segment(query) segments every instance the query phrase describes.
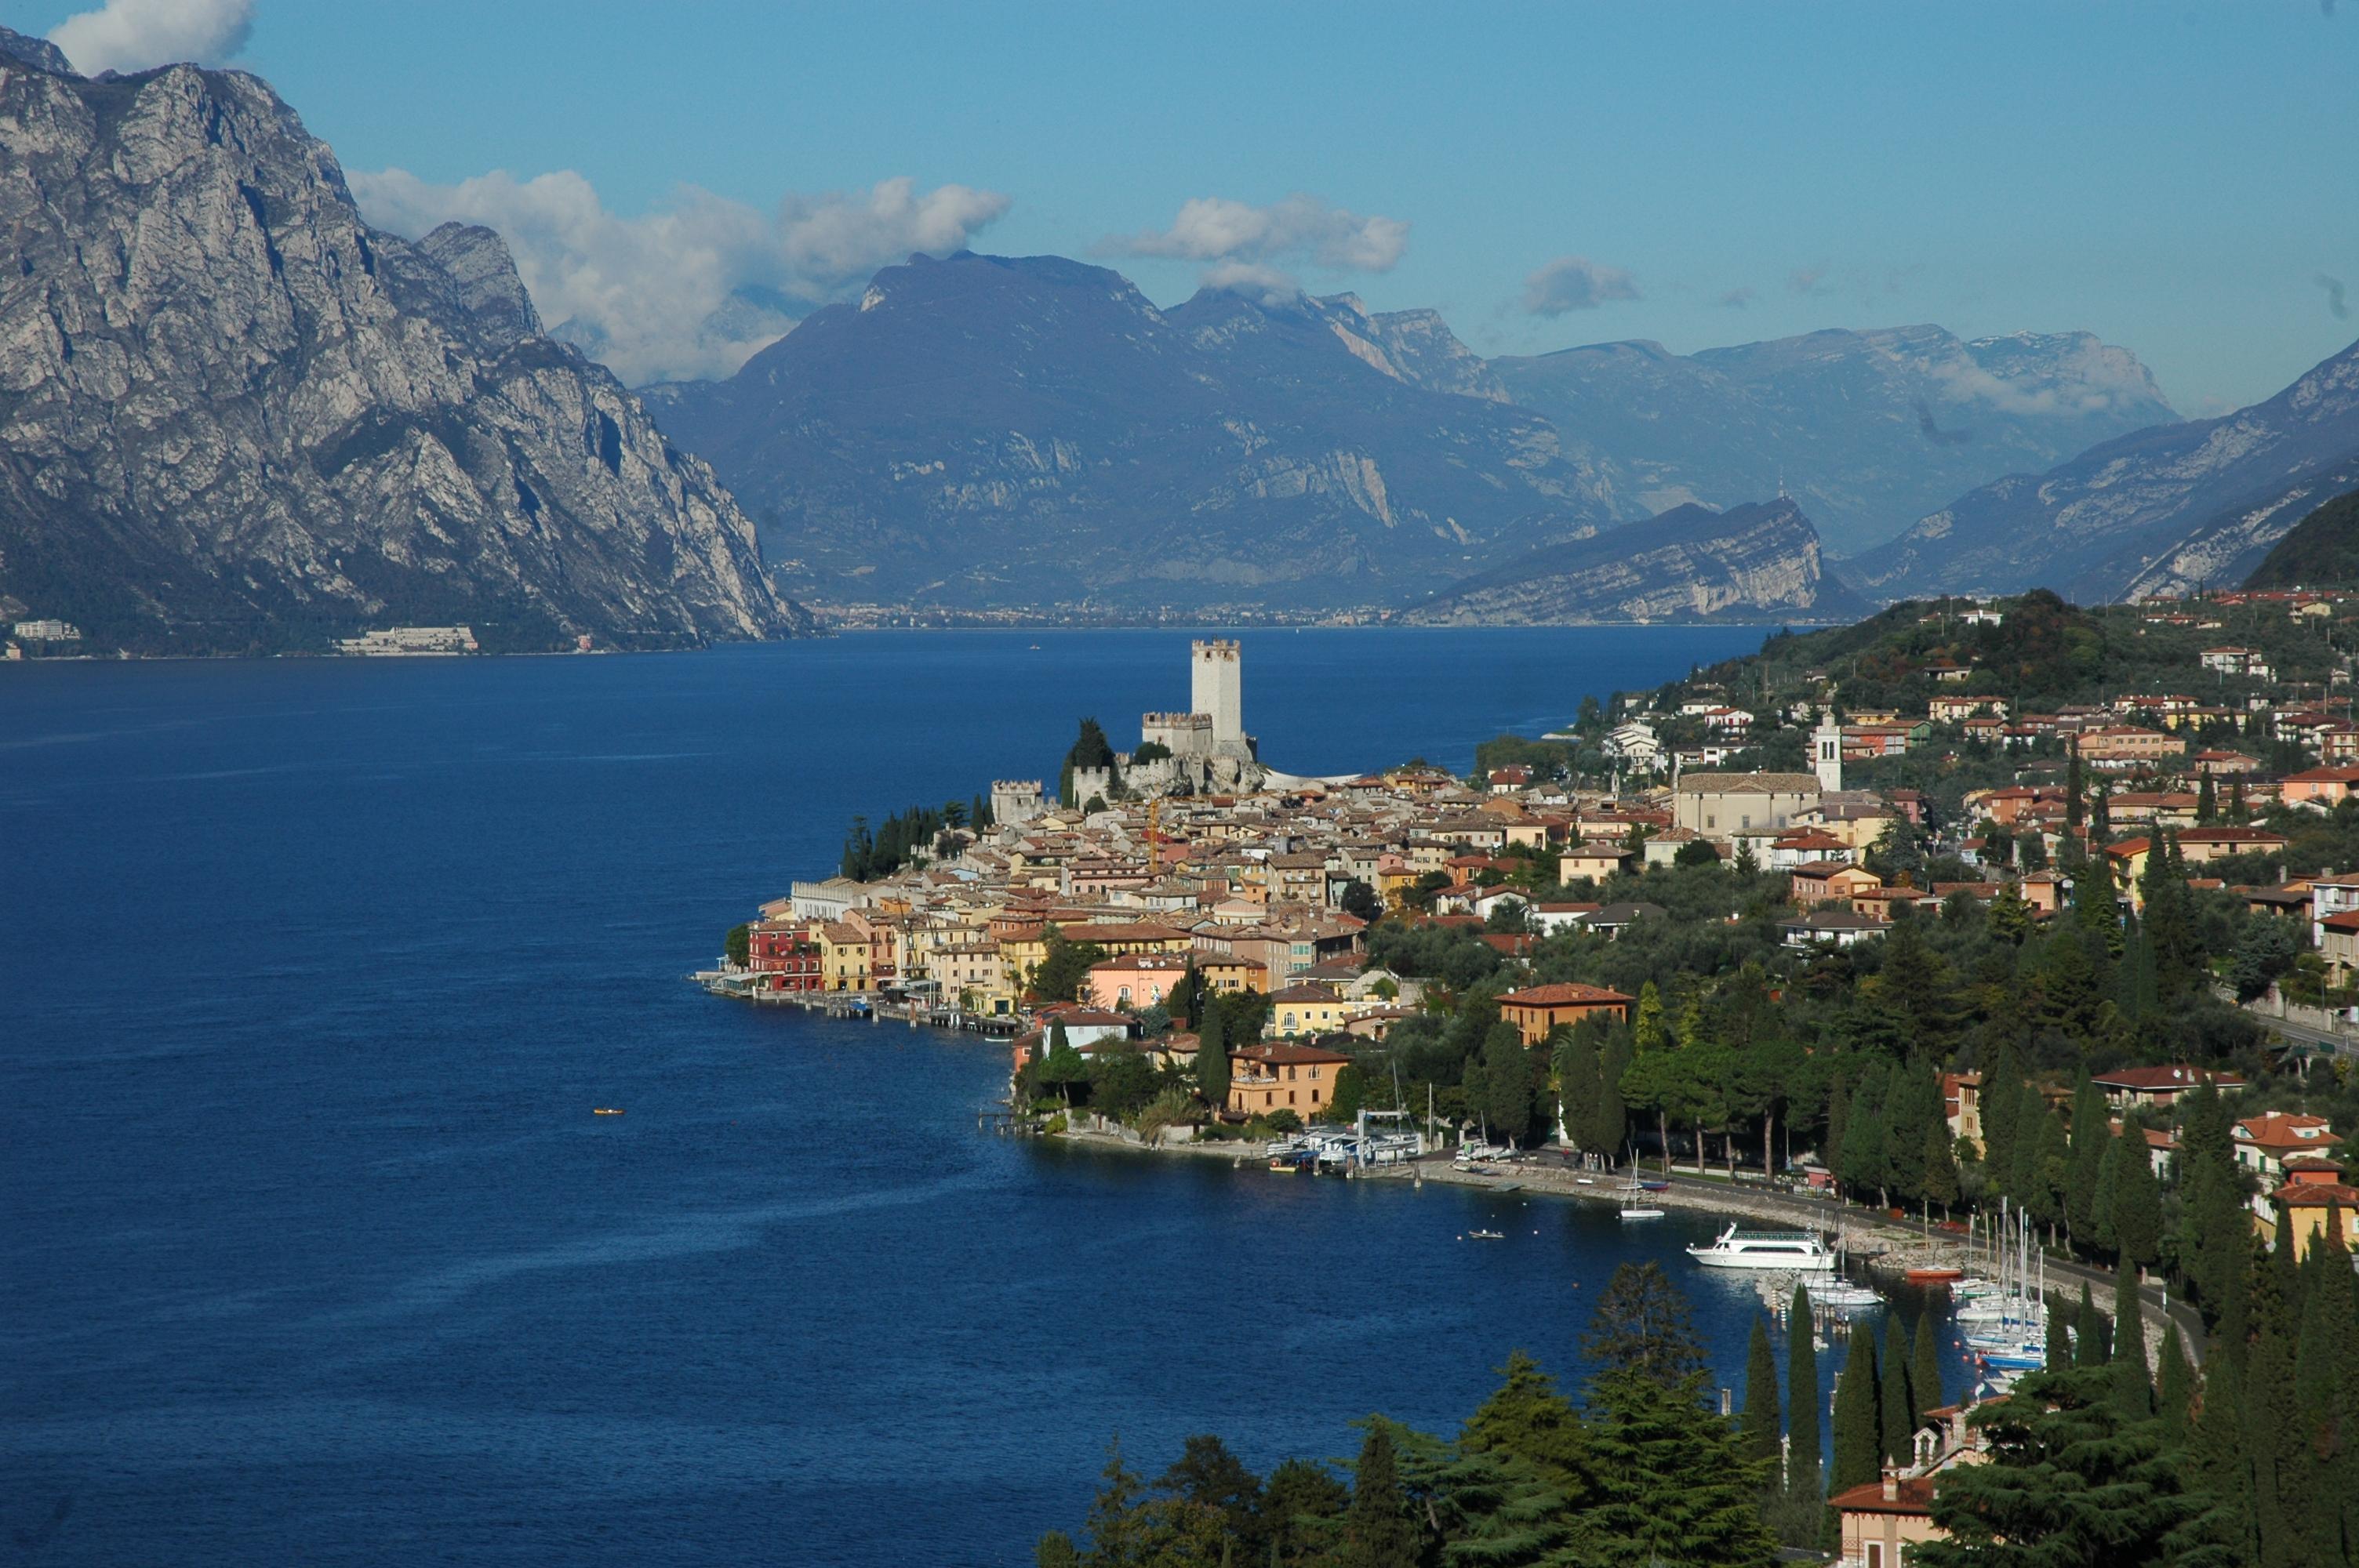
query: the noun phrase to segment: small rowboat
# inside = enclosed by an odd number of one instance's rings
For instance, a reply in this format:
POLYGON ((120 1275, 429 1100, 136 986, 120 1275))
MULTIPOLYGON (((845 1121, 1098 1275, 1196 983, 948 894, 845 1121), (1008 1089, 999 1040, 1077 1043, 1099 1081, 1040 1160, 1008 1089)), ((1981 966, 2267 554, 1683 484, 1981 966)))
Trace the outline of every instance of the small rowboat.
POLYGON ((1906 1270, 1904 1277, 1908 1282, 1918 1284, 1944 1284, 1964 1278, 1962 1270, 1952 1267, 1923 1267, 1906 1270))

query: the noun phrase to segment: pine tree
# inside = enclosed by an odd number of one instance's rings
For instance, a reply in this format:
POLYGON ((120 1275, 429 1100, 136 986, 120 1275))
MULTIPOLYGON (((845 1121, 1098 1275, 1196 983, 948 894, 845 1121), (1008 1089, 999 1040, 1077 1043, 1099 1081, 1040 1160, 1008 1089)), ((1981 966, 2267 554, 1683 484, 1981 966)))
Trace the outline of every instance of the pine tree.
POLYGON ((1879 1363, 1880 1426, 1884 1456, 1896 1465, 1907 1465, 1912 1457, 1917 1402, 1911 1391, 1909 1344, 1897 1311, 1887 1309, 1882 1355, 1879 1363))
POLYGON ((1416 1568, 1421 1556, 1417 1530, 1408 1513, 1407 1500, 1397 1475, 1396 1451, 1387 1422, 1373 1418, 1355 1466, 1352 1501, 1346 1514, 1339 1563, 1343 1568, 1416 1568))
POLYGON ((2113 1358, 2115 1405, 2126 1421, 2141 1421, 2154 1413, 2154 1396, 2147 1364, 2143 1324, 2143 1303, 2138 1291, 2136 1269, 2125 1253, 2117 1266, 2113 1358))
POLYGON ((1743 1447, 1748 1457, 1774 1465, 1779 1454, 1781 1431, 1776 1366, 1765 1318, 1756 1314, 1748 1347, 1742 1422, 1743 1447))
MULTIPOLYGON (((1588 1392, 1588 1437, 1598 1496, 1580 1515, 1581 1550, 1549 1561, 1636 1564, 1674 1562, 1703 1568, 1769 1568, 1777 1545, 1762 1520, 1761 1505, 1767 1466, 1745 1455, 1734 1424, 1704 1409, 1705 1379, 1700 1372, 1669 1386, 1631 1370, 1608 1370, 1594 1379, 1588 1392)), ((1493 1562, 1496 1556, 1469 1552, 1450 1561, 1493 1562)))
POLYGON ((1941 1408, 1945 1401, 1941 1367, 1930 1311, 1919 1313, 1914 1336, 1910 1384, 1916 1425, 1922 1428, 1931 1410, 1941 1408))
POLYGON ((1980 1420, 1991 1462, 1959 1465, 1943 1475, 1930 1510, 1940 1536, 1908 1550, 1910 1568, 1979 1568, 1991 1564, 2076 1564, 2091 1568, 2225 1561, 2218 1552, 2190 1552, 2190 1537, 2211 1499, 2187 1491, 2180 1455, 2163 1450, 2159 1423, 2126 1422, 2111 1403, 2105 1373, 2087 1371, 2027 1375, 2006 1400, 1993 1404, 1980 1420))

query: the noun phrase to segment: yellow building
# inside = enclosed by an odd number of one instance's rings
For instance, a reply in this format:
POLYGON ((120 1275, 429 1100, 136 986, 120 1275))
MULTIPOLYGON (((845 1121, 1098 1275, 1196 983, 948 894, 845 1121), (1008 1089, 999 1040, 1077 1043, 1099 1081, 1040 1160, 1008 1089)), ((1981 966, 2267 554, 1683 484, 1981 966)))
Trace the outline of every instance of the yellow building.
POLYGON ((870 957, 873 947, 869 933, 846 923, 830 921, 816 927, 821 949, 822 988, 831 991, 864 990, 870 988, 870 957))
POLYGON ((1349 1018, 1364 1006, 1360 1003, 1347 1003, 1321 985, 1294 985, 1269 994, 1269 1028, 1284 1037, 1301 1037, 1342 1031, 1349 1018))

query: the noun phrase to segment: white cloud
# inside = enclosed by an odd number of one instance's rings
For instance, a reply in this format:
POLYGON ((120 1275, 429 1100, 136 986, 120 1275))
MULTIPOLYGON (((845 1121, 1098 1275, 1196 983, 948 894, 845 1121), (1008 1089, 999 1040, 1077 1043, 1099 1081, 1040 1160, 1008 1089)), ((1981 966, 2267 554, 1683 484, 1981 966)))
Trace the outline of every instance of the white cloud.
POLYGON ((772 214, 690 186, 668 208, 635 218, 608 211, 589 179, 569 169, 522 180, 499 170, 449 185, 431 184, 400 168, 349 176, 353 190, 371 222, 413 238, 450 220, 485 224, 504 236, 544 320, 587 345, 627 383, 726 375, 788 329, 795 312, 828 303, 880 268, 916 252, 941 254, 959 250, 1013 204, 1005 194, 947 184, 920 193, 909 178, 885 180, 867 190, 786 197, 772 214))
POLYGON ((1546 264, 1527 276, 1521 308, 1526 313, 1554 318, 1572 310, 1594 308, 1608 301, 1635 300, 1641 297, 1631 274, 1623 269, 1599 264, 1581 255, 1563 255, 1546 264))
POLYGON ((100 8, 71 16, 49 35, 79 70, 91 76, 108 70, 129 72, 180 61, 215 62, 234 58, 244 49, 251 31, 254 0, 107 0, 100 8))
POLYGON ((1197 198, 1184 203, 1169 229, 1107 238, 1098 247, 1101 253, 1224 264, 1307 264, 1335 271, 1387 272, 1405 254, 1409 228, 1408 222, 1377 215, 1362 215, 1299 192, 1260 208, 1223 198, 1197 198))
POLYGON ((1204 288, 1234 292, 1273 308, 1291 303, 1302 294, 1297 280, 1281 270, 1254 262, 1228 261, 1216 264, 1205 269, 1200 280, 1204 288))

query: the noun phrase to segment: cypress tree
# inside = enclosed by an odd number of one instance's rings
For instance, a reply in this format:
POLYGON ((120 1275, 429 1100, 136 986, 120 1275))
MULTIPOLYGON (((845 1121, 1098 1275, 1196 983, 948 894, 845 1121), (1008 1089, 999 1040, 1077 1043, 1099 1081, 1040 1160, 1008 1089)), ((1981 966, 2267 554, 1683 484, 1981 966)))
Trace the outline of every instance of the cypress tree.
POLYGON ((2052 1373, 2069 1371, 2074 1364, 2071 1335, 2063 1301, 2051 1293, 2045 1312, 2045 1368, 2052 1373))
POLYGON ((2125 1139, 2108 1137, 2098 1165, 2093 1196, 2085 1202, 2092 1222, 2087 1229, 2074 1233, 2073 1240, 2085 1250, 2116 1250, 2119 1244, 2114 1223, 2114 1200, 2124 1155, 2125 1139))
POLYGON ((2217 806, 2214 784, 2211 773, 2207 770, 2201 778, 2196 806, 2196 817, 2199 825, 2210 825, 2217 819, 2217 806))
POLYGON ((1788 1377, 1788 1490, 1799 1513, 1822 1507, 1824 1495, 1821 1481, 1823 1460, 1818 1369, 1810 1303, 1805 1286, 1796 1283, 1789 1306, 1788 1377))
POLYGON ((1195 1076, 1200 1092, 1209 1108, 1217 1113, 1229 1108, 1231 1076, 1223 1011, 1217 997, 1208 991, 1202 994, 1198 1009, 1201 1015, 1198 1022, 1199 1045, 1195 1061, 1195 1076))
POLYGON ((2292 1348, 2273 1324, 2263 1328, 2253 1345, 2245 1375, 2244 1436, 2253 1473, 2253 1517, 2260 1568, 2303 1568, 2326 1560, 2313 1543, 2310 1451, 2296 1391, 2292 1348))
POLYGON ((1756 1314, 1748 1349, 1742 1422, 1742 1448, 1748 1457, 1775 1465, 1780 1446, 1779 1400, 1775 1361, 1765 1319, 1756 1314))
POLYGON ((2110 1359, 2110 1340, 2103 1315, 2094 1305, 2090 1287, 2084 1281, 2082 1286, 2080 1301, 2073 1326, 2076 1365, 2082 1367, 2104 1367, 2110 1359))
POLYGON ((2158 1403, 2167 1436, 2167 1446, 2175 1449, 2186 1447, 2192 1433, 2192 1403, 2195 1378, 2185 1355, 2179 1329, 2175 1323, 2168 1325, 2161 1347, 2158 1403))
POLYGON ((1896 1465, 1907 1465, 1912 1457, 1917 1403, 1910 1388, 1909 1345, 1897 1310, 1887 1310, 1882 1354, 1879 1363, 1880 1425, 1884 1455, 1896 1465))
POLYGON ((2114 1404, 2125 1422, 2142 1421, 2154 1412, 2153 1389, 2149 1381, 2143 1324, 2142 1301, 2138 1291, 2136 1268, 2125 1254, 2117 1266, 2114 1340, 2114 1404))
POLYGON ((1833 1402, 1832 1431, 1833 1451, 1828 1488, 1832 1494, 1879 1479, 1884 1448, 1880 1424, 1875 1342, 1872 1336, 1862 1334, 1854 1336, 1844 1367, 1838 1378, 1833 1402))
POLYGON ((2072 1103, 2071 1131, 2071 1173, 2067 1187, 2065 1208, 2067 1227, 2074 1241, 2083 1247, 2093 1245, 2097 1233, 2094 1208, 2104 1155, 2112 1143, 2105 1100, 2084 1070, 2081 1076, 2072 1103))
POLYGON ((2021 1069, 2013 1046, 2002 1044, 1984 1079, 1981 1094, 1984 1142, 1983 1156, 1986 1171, 2002 1190, 2011 1191, 2006 1183, 2014 1169, 2014 1132, 2021 1102, 2021 1069))
POLYGON ((1930 1410, 1941 1408, 1946 1401, 1940 1357, 1934 1332, 1931 1311, 1928 1310, 1919 1314, 1914 1338, 1910 1383, 1917 1425, 1922 1427, 1930 1410))
POLYGON ((1408 1514, 1405 1495, 1398 1477, 1396 1454, 1386 1423, 1380 1419, 1373 1422, 1355 1466, 1352 1501, 1346 1513, 1340 1562, 1343 1568, 1417 1568, 1420 1555, 1416 1530, 1408 1514))
POLYGON ((1574 1146, 1584 1153, 1604 1152, 1595 1141, 1597 1100, 1603 1089, 1602 1066, 1598 1047, 1598 1029, 1585 1024, 1571 1029, 1558 1050, 1557 1062, 1562 1123, 1574 1146))
POLYGON ((2154 1173, 2142 1124, 2134 1113, 2125 1122, 2115 1178, 2111 1193, 2111 1222, 2114 1242, 2119 1251, 2143 1271, 2159 1259, 2163 1222, 2160 1187, 2154 1173))

